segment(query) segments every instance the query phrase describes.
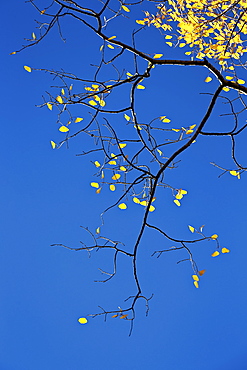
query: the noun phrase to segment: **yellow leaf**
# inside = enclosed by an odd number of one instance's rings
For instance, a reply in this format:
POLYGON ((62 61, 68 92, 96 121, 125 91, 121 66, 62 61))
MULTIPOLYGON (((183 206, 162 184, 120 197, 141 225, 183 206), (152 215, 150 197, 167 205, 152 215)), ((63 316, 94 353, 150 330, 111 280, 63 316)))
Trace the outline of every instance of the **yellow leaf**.
POLYGON ((95 188, 99 188, 99 183, 95 182, 91 182, 90 185, 95 188))
POLYGON ((116 36, 112 36, 108 38, 108 40, 112 40, 112 39, 116 38, 116 36))
POLYGON ((46 104, 49 110, 52 110, 53 107, 51 103, 48 103, 46 104))
POLYGON ((97 168, 101 166, 99 162, 97 161, 94 162, 94 163, 97 168))
POLYGON ((118 205, 118 208, 123 209, 121 210, 127 209, 127 205, 124 203, 122 203, 118 205))
POLYGON ((181 202, 180 204, 179 200, 175 199, 173 202, 178 206, 181 206, 181 202))
POLYGON ((69 128, 65 126, 61 126, 59 129, 60 132, 64 132, 64 133, 69 131, 69 128))
POLYGON ((130 117, 126 114, 124 114, 124 118, 128 121, 130 121, 130 117))
POLYGON ((34 32, 32 34, 32 39, 35 40, 36 40, 36 36, 34 32))
POLYGON ((50 143, 52 147, 52 149, 55 149, 56 147, 56 143, 54 141, 50 141, 50 143))
POLYGON ((198 271, 198 273, 200 276, 205 275, 203 274, 207 271, 205 269, 203 270, 198 271))
POLYGON ((132 197, 134 198, 132 199, 134 203, 139 204, 140 204, 140 200, 136 197, 132 197))
POLYGON ((129 77, 130 77, 134 76, 129 72, 128 72, 125 74, 129 77))
POLYGON ((104 172, 102 170, 101 177, 103 180, 104 178, 104 172))
POLYGON ((141 25, 145 25, 145 21, 141 20, 136 20, 136 23, 141 25))
POLYGON ((84 317, 82 317, 78 319, 78 322, 81 324, 85 324, 89 321, 84 317))
POLYGON ((123 143, 120 143, 119 146, 119 148, 124 149, 122 148, 126 147, 127 144, 123 143))
POLYGON ((186 131, 186 134, 190 134, 193 133, 193 130, 190 130, 190 129, 186 131))
POLYGON ((189 129, 192 129, 196 127, 196 124, 194 124, 190 126, 189 129))
POLYGON ((94 106, 98 105, 96 104, 98 103, 93 100, 90 100, 89 103, 90 105, 94 106))
POLYGON ((104 107, 106 104, 104 100, 100 99, 99 103, 100 105, 100 106, 104 107))
POLYGON ((195 228, 189 225, 188 226, 189 229, 193 234, 195 230, 195 228))
POLYGON ((116 174, 112 176, 112 180, 117 180, 122 176, 120 174, 116 174))
POLYGON ((218 236, 217 234, 213 234, 211 237, 211 239, 215 240, 216 238, 217 240, 218 236))
POLYGON ((118 314, 116 314, 111 317, 114 318, 118 317, 118 314))
POLYGON ((199 279, 198 275, 192 275, 193 280, 198 281, 199 281, 199 279))
POLYGON ((228 172, 233 176, 238 176, 239 174, 240 173, 234 170, 228 172))
POLYGON ((150 205, 149 210, 151 212, 153 212, 155 209, 156 208, 152 205, 150 205))
POLYGON ((73 84, 71 84, 69 88, 70 92, 72 90, 73 86, 73 84))
POLYGON ((100 188, 96 190, 96 194, 99 194, 100 193, 102 188, 100 188))
POLYGON ((229 67, 230 70, 234 70, 234 67, 232 66, 229 67))
POLYGON ((56 101, 62 104, 63 104, 63 100, 61 96, 57 96, 56 99, 56 101))
POLYGON ((186 43, 181 43, 180 42, 179 47, 182 48, 187 45, 186 44, 186 43))
POLYGON ((138 204, 145 206, 147 206, 148 202, 144 200, 145 201, 140 201, 140 203, 138 204))
POLYGON ((96 230, 96 234, 100 234, 100 228, 99 226, 96 230))
POLYGON ((61 94, 64 95, 65 95, 65 92, 63 88, 61 90, 61 94))
POLYGON ((107 44, 107 47, 111 49, 114 49, 114 46, 110 44, 107 44))
POLYGON ((167 45, 171 47, 173 46, 172 42, 166 42, 167 45))
POLYGON ((75 119, 75 123, 78 123, 82 121, 84 119, 82 118, 78 117, 75 119))
POLYGON ((165 39, 172 39, 172 36, 171 35, 167 35, 166 34, 165 39))
POLYGON ((194 281, 194 286, 197 288, 199 288, 199 285, 197 281, 194 281))
POLYGON ((126 171, 126 168, 124 166, 120 166, 119 170, 120 169, 122 171, 126 171))
POLYGON ((27 72, 31 72, 32 71, 31 67, 27 66, 24 66, 24 68, 27 72))
POLYGON ((180 129, 176 129, 172 128, 173 131, 178 132, 180 131, 180 129))
POLYGON ((145 89, 145 86, 138 84, 137 87, 137 89, 145 89))
POLYGON ((162 54, 156 54, 152 57, 155 59, 158 59, 162 57, 164 55, 162 54))
POLYGON ((111 157, 114 158, 118 159, 117 158, 117 156, 113 153, 111 153, 111 157))
POLYGON ((226 80, 232 80, 233 78, 233 76, 226 76, 226 78, 225 76, 226 80))
POLYGON ((185 52, 185 55, 191 55, 193 53, 189 51, 190 52, 185 52))
POLYGON ((101 45, 99 50, 102 51, 104 47, 104 45, 101 45))
POLYGON ((127 12, 130 12, 130 10, 127 6, 123 5, 122 4, 122 9, 127 12))
POLYGON ((111 191, 115 191, 116 187, 115 189, 115 185, 111 184, 109 187, 111 191))
POLYGON ((120 319, 123 319, 127 317, 129 315, 125 314, 121 316, 120 315, 120 319))
POLYGON ((180 193, 184 195, 188 193, 186 190, 181 189, 178 191, 182 192, 180 193))
POLYGON ((12 52, 8 55, 13 55, 17 53, 14 51, 15 52, 12 52))
POLYGON ((213 80, 212 79, 212 78, 208 76, 207 78, 206 76, 205 82, 207 83, 213 80))
POLYGON ((157 152, 159 153, 160 157, 163 153, 160 149, 157 149, 157 152))
POLYGON ((108 162, 110 165, 116 165, 116 161, 114 160, 112 160, 108 162))
POLYGON ((227 92, 230 90, 228 87, 223 87, 223 89, 226 93, 227 92))
POLYGON ((142 127, 139 125, 136 126, 135 124, 134 127, 135 128, 139 130, 142 130, 142 127))
POLYGON ((213 257, 215 257, 219 255, 220 253, 217 251, 216 251, 210 255, 213 257))
POLYGON ((221 251, 223 253, 229 253, 230 251, 230 250, 224 247, 223 247, 221 251))
POLYGON ((45 13, 46 9, 45 9, 40 12, 41 15, 45 13))

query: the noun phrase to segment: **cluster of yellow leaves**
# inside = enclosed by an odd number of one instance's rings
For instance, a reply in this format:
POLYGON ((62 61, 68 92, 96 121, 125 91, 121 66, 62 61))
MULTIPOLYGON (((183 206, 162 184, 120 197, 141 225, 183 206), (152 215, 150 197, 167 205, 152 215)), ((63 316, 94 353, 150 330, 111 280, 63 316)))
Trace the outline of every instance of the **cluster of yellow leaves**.
POLYGON ((238 177, 236 178, 240 179, 240 172, 233 170, 229 171, 229 173, 233 176, 238 177))
POLYGON ((202 276, 206 271, 205 269, 203 270, 198 271, 198 274, 196 274, 192 275, 193 283, 196 288, 199 288, 199 280, 200 280, 199 276, 202 276))
POLYGON ((226 60, 233 57, 238 60, 247 50, 243 43, 242 37, 247 34, 247 4, 245 0, 236 1, 236 0, 221 1, 211 0, 167 0, 165 4, 158 7, 158 13, 152 16, 149 12, 145 12, 145 19, 135 21, 141 25, 152 25, 165 31, 173 31, 173 35, 167 34, 168 38, 176 38, 175 42, 167 41, 168 46, 176 44, 180 47, 188 46, 193 49, 184 54, 188 55, 194 54, 199 60, 205 57, 218 60, 221 65, 226 64, 226 60))
MULTIPOLYGON (((148 200, 141 200, 134 196, 132 199, 134 203, 139 204, 143 206, 147 207, 147 206, 149 202, 148 200)), ((152 205, 150 205, 149 210, 149 212, 153 212, 155 209, 156 208, 152 205)), ((155 196, 152 200, 153 203, 156 199, 155 196)))
POLYGON ((181 131, 188 135, 193 133, 194 131, 195 126, 196 128, 196 124, 194 124, 192 125, 187 128, 181 127, 181 129, 178 129, 172 128, 172 131, 179 132, 181 131))
MULTIPOLYGON (((228 248, 224 247, 221 249, 221 254, 222 253, 225 254, 230 252, 230 250, 228 248)), ((217 250, 210 255, 213 257, 217 257, 220 253, 220 251, 218 250, 217 250)))
MULTIPOLYGON (((104 100, 98 95, 96 94, 91 97, 94 99, 90 99, 89 102, 90 105, 94 106, 101 105, 99 106, 104 107, 106 104, 104 100)), ((92 92, 99 92, 100 90, 100 86, 97 84, 92 84, 91 87, 85 87, 85 90, 91 93, 92 92)), ((110 85, 109 87, 111 87, 110 85)))
POLYGON ((175 196, 174 202, 177 206, 181 206, 180 200, 184 197, 183 196, 187 194, 188 193, 187 191, 182 189, 178 189, 177 192, 177 194, 175 196))

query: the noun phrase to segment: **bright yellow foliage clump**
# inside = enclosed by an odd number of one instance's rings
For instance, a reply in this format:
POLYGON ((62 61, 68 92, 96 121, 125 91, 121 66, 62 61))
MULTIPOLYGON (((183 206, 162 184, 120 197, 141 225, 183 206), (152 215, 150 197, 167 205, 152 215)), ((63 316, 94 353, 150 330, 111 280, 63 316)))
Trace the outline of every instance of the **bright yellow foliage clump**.
MULTIPOLYGON (((212 59, 216 59, 221 64, 225 64, 227 59, 233 58, 238 60, 247 50, 243 43, 242 39, 247 33, 247 0, 242 0, 238 1, 234 0, 167 0, 165 4, 158 7, 158 13, 152 16, 149 12, 145 12, 146 17, 141 21, 137 21, 137 23, 148 25, 152 25, 165 31, 172 31, 171 41, 169 41, 170 46, 177 44, 181 47, 188 45, 193 50, 185 53, 187 55, 191 55, 199 59, 206 57, 212 59)), ((167 34, 170 39, 171 34, 167 34)))

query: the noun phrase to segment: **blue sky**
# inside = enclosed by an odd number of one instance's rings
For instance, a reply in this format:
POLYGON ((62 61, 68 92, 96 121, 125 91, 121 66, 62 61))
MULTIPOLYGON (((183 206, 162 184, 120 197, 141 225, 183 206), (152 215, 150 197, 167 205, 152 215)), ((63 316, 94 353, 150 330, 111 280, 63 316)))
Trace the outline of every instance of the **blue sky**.
MULTIPOLYGON (((246 346, 246 265, 247 253, 245 243, 247 202, 245 197, 246 179, 244 173, 241 180, 227 174, 219 178, 220 171, 209 163, 215 162, 224 167, 235 169, 231 160, 229 139, 201 137, 181 158, 178 168, 167 173, 167 182, 188 191, 180 207, 175 206, 170 191, 157 192, 156 209, 149 219, 175 237, 193 238, 187 225, 198 227, 205 224, 206 235, 218 234, 221 245, 231 249, 230 253, 213 259, 214 243, 207 241, 192 247, 199 269, 206 269, 198 290, 193 287, 190 263, 176 263, 187 256, 182 252, 167 253, 158 258, 150 257, 154 250, 172 247, 170 243, 151 231, 145 233, 138 255, 138 273, 144 294, 148 297, 153 294, 148 317, 145 316, 145 304, 140 301, 137 305, 133 334, 129 337, 129 322, 110 318, 105 323, 102 317, 92 319, 88 315, 99 311, 98 305, 110 310, 125 305, 124 300, 136 292, 129 261, 124 257, 119 258, 117 276, 108 283, 94 283, 103 277, 97 268, 112 271, 112 252, 100 251, 89 256, 84 252, 76 252, 49 246, 54 243, 63 243, 72 247, 80 247, 80 241, 91 244, 90 238, 80 226, 84 226, 94 230, 99 226, 101 212, 121 195, 120 190, 113 194, 107 188, 98 196, 90 186, 96 172, 92 161, 101 160, 100 156, 75 156, 91 146, 86 136, 79 136, 70 142, 70 149, 51 150, 50 139, 59 142, 64 136, 58 130, 55 112, 35 106, 42 104, 45 91, 57 91, 50 75, 40 72, 27 73, 22 66, 27 65, 35 68, 62 69, 91 78, 95 68, 89 65, 99 61, 99 47, 103 42, 86 29, 68 19, 62 25, 65 44, 60 39, 56 29, 39 45, 12 56, 11 52, 21 47, 24 38, 31 38, 32 31, 37 33, 35 19, 41 18, 31 5, 22 1, 2 3, 1 22, 4 33, 1 52, 2 68, 2 138, 1 143, 2 173, 0 184, 2 199, 1 241, 0 366, 1 370, 133 369, 218 370, 247 369, 246 346), (89 317, 87 325, 80 325, 77 320, 81 316, 89 317)), ((213 92, 217 82, 203 83, 208 74, 205 69, 164 66, 155 68, 151 79, 144 82, 146 89, 138 92, 136 103, 140 121, 166 114, 171 120, 169 127, 189 126, 200 121, 209 102, 209 96, 199 94, 213 92)), ((105 217, 104 235, 123 242, 130 251, 137 236, 143 216, 143 208, 129 202, 127 211, 113 209, 105 217)), ((151 53, 162 53, 168 57, 184 57, 181 50, 173 50, 165 45, 157 30, 150 28, 137 40, 139 49, 151 53)), ((138 6, 131 14, 131 19, 122 18, 116 32, 117 20, 109 24, 109 32, 128 43, 135 18, 141 20, 145 6, 138 6)), ((207 129, 229 127, 231 121, 218 115, 227 107, 218 104, 208 124, 207 129)), ((246 163, 246 132, 238 140, 238 155, 242 164, 246 163)), ((127 90, 111 99, 112 106, 120 105, 128 97, 127 90)), ((126 54, 122 62, 127 70, 134 72, 131 55, 126 54)), ((121 134, 127 133, 122 115, 115 118, 114 124, 123 126, 121 134)), ((89 114, 77 107, 73 113, 77 116, 89 114)), ((70 129, 75 131, 79 126, 74 124, 70 129)))

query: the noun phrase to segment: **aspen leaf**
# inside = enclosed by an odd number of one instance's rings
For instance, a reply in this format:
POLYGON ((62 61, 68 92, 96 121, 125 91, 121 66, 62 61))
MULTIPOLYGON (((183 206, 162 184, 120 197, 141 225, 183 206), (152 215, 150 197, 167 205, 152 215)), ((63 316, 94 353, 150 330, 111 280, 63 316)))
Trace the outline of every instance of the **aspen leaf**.
POLYGON ((96 194, 99 194, 101 192, 102 188, 100 188, 96 190, 96 194))
POLYGON ((179 47, 182 48, 187 45, 186 44, 186 43, 181 43, 180 42, 179 47))
POLYGON ((140 201, 140 203, 138 204, 145 206, 147 206, 148 202, 144 200, 145 201, 140 201))
POLYGON ((73 84, 71 84, 69 88, 70 92, 72 90, 73 86, 73 84))
POLYGON ((115 185, 111 184, 109 187, 111 191, 115 191, 116 187, 115 189, 115 185))
POLYGON ((137 89, 141 89, 141 90, 145 89, 145 86, 138 84, 137 87, 137 89))
POLYGON ((116 161, 114 160, 112 160, 108 162, 110 165, 116 165, 116 161))
POLYGON ((98 188, 99 188, 99 183, 95 182, 92 182, 90 183, 91 187, 98 188))
POLYGON ((95 161, 94 164, 97 168, 101 166, 99 162, 97 161, 95 161))
POLYGON ((188 226, 189 229, 193 234, 195 230, 195 228, 189 225, 188 226))
POLYGON ((172 128, 172 131, 179 132, 180 130, 181 129, 176 129, 172 128))
POLYGON ((104 107, 106 104, 104 100, 100 99, 99 103, 100 105, 100 106, 104 107))
POLYGON ((233 78, 233 76, 226 76, 226 78, 225 76, 226 80, 232 80, 233 78))
POLYGON ((14 51, 15 52, 12 52, 8 55, 13 55, 17 53, 14 51))
POLYGON ((192 134, 193 132, 193 130, 190 130, 190 129, 186 131, 186 134, 192 134))
POLYGON ((205 274, 204 273, 207 271, 204 269, 199 271, 198 270, 198 274, 201 276, 205 274))
POLYGON ((103 50, 104 46, 105 45, 101 45, 99 49, 101 52, 103 50))
POLYGON ((82 317, 78 319, 78 322, 81 324, 85 324, 89 321, 84 317, 82 317))
POLYGON ((230 65, 229 70, 234 70, 234 68, 235 67, 231 66, 230 65))
POLYGON ((31 72, 32 71, 31 67, 27 66, 22 67, 28 72, 31 72))
POLYGON ((62 87, 61 92, 62 93, 60 94, 65 95, 65 91, 62 87))
POLYGON ((119 170, 120 169, 122 171, 126 171, 126 168, 124 166, 120 166, 119 170))
POLYGON ((98 103, 93 100, 90 100, 89 103, 90 105, 94 106, 98 105, 96 104, 98 103))
POLYGON ((123 149, 124 148, 125 148, 127 144, 123 143, 120 143, 119 146, 119 148, 123 149))
POLYGON ((166 42, 167 45, 171 47, 173 46, 172 42, 166 42))
POLYGON ((69 131, 69 128, 65 126, 61 126, 59 129, 59 131, 64 133, 69 131))
POLYGON ((179 200, 175 199, 173 202, 178 206, 181 206, 181 202, 180 204, 179 200))
POLYGON ((127 317, 129 315, 125 314, 121 316, 120 315, 120 319, 123 319, 127 317))
POLYGON ((215 257, 219 255, 220 253, 217 251, 216 251, 210 255, 213 257, 215 257))
POLYGON ((96 230, 96 234, 100 234, 100 228, 99 226, 96 230))
POLYGON ((116 37, 116 36, 112 36, 107 39, 110 40, 117 38, 116 37))
POLYGON ((141 20, 136 20, 136 23, 141 25, 145 25, 145 21, 141 20))
POLYGON ((169 123, 172 121, 168 118, 165 118, 161 120, 163 121, 161 122, 165 123, 169 123))
POLYGON ((192 53, 190 50, 189 52, 185 52, 185 55, 191 55, 192 53))
POLYGON ((165 39, 172 39, 172 36, 171 35, 167 35, 166 34, 165 39))
POLYGON ((52 147, 52 149, 55 149, 57 144, 53 141, 50 141, 50 143, 52 147))
POLYGON ((56 97, 56 101, 60 103, 61 104, 63 104, 63 100, 61 96, 59 95, 56 97))
POLYGON ((245 80, 239 79, 237 81, 238 84, 245 84, 245 80))
POLYGON ((217 234, 213 234, 211 237, 211 239, 215 240, 216 238, 217 240, 218 236, 217 234))
POLYGON ((107 44, 107 47, 111 49, 114 49, 114 46, 110 44, 107 44))
POLYGON ((196 126, 196 124, 194 124, 190 126, 189 129, 194 129, 196 126))
POLYGON ((209 75, 207 78, 206 76, 205 82, 207 83, 213 80, 212 79, 209 75))
POLYGON ((129 77, 130 77, 134 76, 129 72, 128 72, 125 74, 129 77))
POLYGON ((199 279, 198 275, 194 275, 196 274, 192 275, 193 280, 195 281, 199 281, 199 279))
POLYGON ((233 176, 238 176, 239 174, 240 173, 234 170, 228 172, 233 176))
POLYGON ((230 250, 224 247, 223 247, 221 251, 223 253, 229 253, 230 251, 230 250))
POLYGON ((134 198, 132 199, 134 203, 139 204, 140 204, 140 200, 136 197, 132 197, 134 198))
POLYGON ((123 210, 126 209, 127 209, 127 205, 124 203, 122 203, 118 205, 118 208, 123 210))
POLYGON ((104 179, 104 172, 102 170, 101 175, 101 179, 104 179))
POLYGON ((162 57, 164 55, 162 54, 156 54, 152 57, 155 59, 158 59, 162 57))
POLYGON ((157 149, 157 152, 159 153, 160 157, 163 153, 160 149, 157 149))
POLYGON ((117 180, 122 176, 119 174, 115 174, 112 176, 112 180, 117 180))
POLYGON ((78 117, 75 119, 75 123, 78 123, 82 121, 84 119, 82 118, 78 117))
POLYGON ((127 12, 130 12, 130 10, 127 6, 123 5, 122 4, 122 9, 127 12))
POLYGON ((36 36, 34 32, 32 32, 32 39, 35 40, 36 40, 36 36))
POLYGON ((227 92, 230 90, 228 87, 223 87, 223 89, 226 93, 227 92))
POLYGON ((195 287, 198 288, 199 288, 199 286, 198 281, 195 281, 193 282, 195 287))
POLYGON ((117 158, 117 156, 113 153, 111 153, 111 157, 114 158, 118 159, 117 158))
POLYGON ((155 209, 156 208, 152 205, 150 205, 149 210, 151 212, 153 212, 155 209))
POLYGON ((111 317, 114 318, 118 317, 118 314, 116 314, 111 317))
POLYGON ((53 107, 51 103, 48 103, 46 104, 49 110, 52 110, 53 107))
POLYGON ((43 15, 45 13, 46 9, 45 9, 41 11, 40 14, 43 15))
POLYGON ((130 121, 130 117, 126 114, 124 114, 124 118, 128 121, 130 121))

